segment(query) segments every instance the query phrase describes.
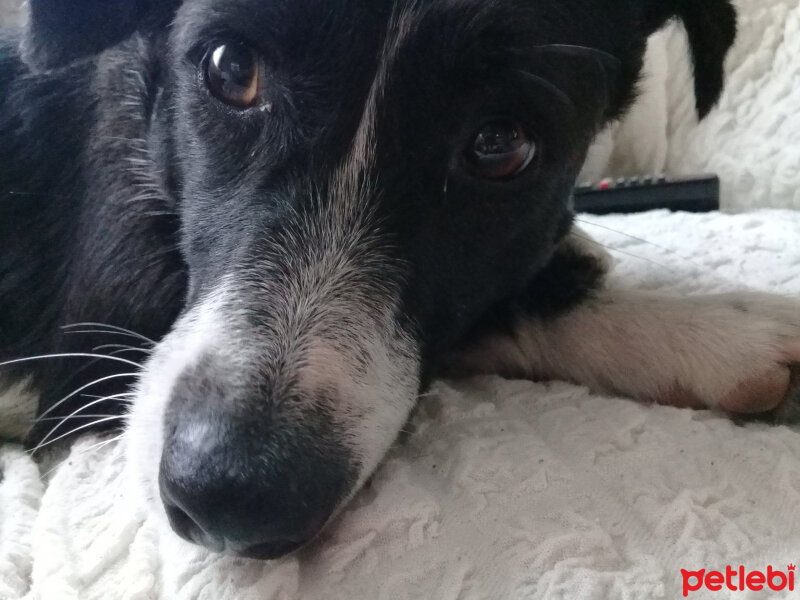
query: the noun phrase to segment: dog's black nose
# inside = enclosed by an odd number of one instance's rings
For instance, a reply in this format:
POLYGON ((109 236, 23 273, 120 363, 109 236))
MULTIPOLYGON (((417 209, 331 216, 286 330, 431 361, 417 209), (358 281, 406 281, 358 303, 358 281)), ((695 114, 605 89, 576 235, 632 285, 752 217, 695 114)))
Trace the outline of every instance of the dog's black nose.
POLYGON ((169 411, 159 476, 161 497, 172 528, 183 538, 218 552, 224 551, 251 558, 268 559, 280 557, 301 547, 318 533, 354 483, 349 456, 313 423, 299 418, 297 425, 262 422, 262 415, 247 418, 198 409, 184 411, 186 406, 169 411))

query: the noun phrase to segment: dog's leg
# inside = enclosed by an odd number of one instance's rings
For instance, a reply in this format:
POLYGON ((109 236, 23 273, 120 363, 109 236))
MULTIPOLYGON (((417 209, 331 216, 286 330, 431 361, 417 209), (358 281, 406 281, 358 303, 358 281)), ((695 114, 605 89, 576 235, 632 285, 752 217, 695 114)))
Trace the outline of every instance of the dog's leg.
POLYGON ((762 413, 781 406, 792 388, 792 375, 800 361, 800 302, 768 294, 750 293, 689 297, 672 297, 601 286, 594 294, 564 313, 548 316, 517 314, 502 332, 489 332, 475 339, 453 355, 448 365, 460 372, 496 373, 545 379, 566 379, 598 390, 676 406, 713 407, 736 413, 762 413))

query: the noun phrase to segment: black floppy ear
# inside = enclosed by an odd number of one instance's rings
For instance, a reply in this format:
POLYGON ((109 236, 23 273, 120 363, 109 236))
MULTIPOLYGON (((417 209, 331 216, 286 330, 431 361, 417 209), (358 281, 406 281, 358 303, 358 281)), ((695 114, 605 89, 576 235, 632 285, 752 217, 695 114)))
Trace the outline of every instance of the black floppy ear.
POLYGON ((176 3, 171 0, 87 0, 28 0, 29 10, 28 28, 23 44, 23 54, 27 63, 36 68, 43 69, 61 66, 80 58, 93 55, 120 42, 132 34, 157 5, 168 5, 176 3))
POLYGON ((637 4, 641 7, 641 21, 646 35, 653 33, 675 17, 682 21, 687 32, 693 58, 697 113, 702 119, 718 101, 722 91, 724 80, 723 70, 725 58, 736 37, 736 12, 730 0, 638 0, 637 4))

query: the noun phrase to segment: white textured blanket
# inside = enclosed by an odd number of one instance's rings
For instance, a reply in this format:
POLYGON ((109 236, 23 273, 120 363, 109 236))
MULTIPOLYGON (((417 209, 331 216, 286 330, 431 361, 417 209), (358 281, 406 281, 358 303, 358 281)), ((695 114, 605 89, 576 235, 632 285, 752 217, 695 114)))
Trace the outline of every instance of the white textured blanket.
MULTIPOLYGON (((252 563, 210 556, 187 545, 132 506, 119 445, 91 451, 96 439, 80 441, 44 493, 35 464, 13 446, 0 449, 0 597, 53 600, 162 599, 250 600, 274 598, 343 599, 395 599, 562 598, 566 600, 620 598, 678 598, 681 592, 681 570, 744 565, 751 570, 800 562, 800 429, 754 425, 741 427, 710 413, 640 405, 628 400, 599 397, 569 384, 482 379, 440 383, 423 403, 414 434, 390 456, 373 481, 318 544, 298 558, 278 564, 252 563)), ((800 212, 774 210, 736 216, 653 213, 632 217, 586 218, 604 227, 583 226, 621 252, 616 276, 646 288, 691 293, 726 291, 744 285, 800 295, 800 212), (604 228, 619 230, 651 241, 651 245, 604 228)), ((752 597, 730 592, 730 598, 752 597)))
MULTIPOLYGON (((373 480, 318 544, 296 558, 272 565, 211 556, 187 545, 139 512, 122 471, 123 459, 118 444, 96 447, 92 437, 79 441, 45 489, 37 466, 17 446, 0 446, 0 600, 129 600, 404 599, 552 598, 569 600, 617 598, 646 600, 681 598, 681 569, 721 569, 742 564, 752 571, 800 562, 800 428, 735 425, 714 414, 640 405, 628 400, 598 397, 577 386, 483 379, 440 383, 424 402, 411 438, 394 450, 373 480)), ((730 85, 719 110, 698 127, 692 117, 689 78, 678 31, 662 33, 653 42, 649 60, 651 75, 642 104, 630 120, 602 137, 586 171, 591 175, 669 170, 675 172, 717 171, 724 179, 725 207, 800 206, 800 7, 798 0, 741 0, 742 35, 729 63, 730 85)), ((800 295, 800 212, 772 210, 737 216, 652 213, 631 217, 587 218, 586 230, 613 248, 620 262, 615 277, 647 289, 687 293, 723 291, 743 286, 800 295)), ((725 592, 695 592, 695 598, 781 598, 785 595, 725 592)))

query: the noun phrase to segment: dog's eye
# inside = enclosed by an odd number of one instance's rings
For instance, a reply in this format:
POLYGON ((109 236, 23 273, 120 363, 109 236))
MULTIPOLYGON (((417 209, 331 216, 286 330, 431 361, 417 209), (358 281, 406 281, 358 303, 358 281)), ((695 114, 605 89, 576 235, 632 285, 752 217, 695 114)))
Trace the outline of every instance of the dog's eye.
POLYGON ((530 164, 536 153, 536 146, 521 124, 508 119, 494 119, 483 124, 475 136, 470 147, 466 150, 466 159, 471 169, 475 174, 488 179, 500 179, 509 178, 519 174, 530 164))
POLYGON ((216 45, 209 52, 205 61, 206 81, 211 91, 218 99, 227 104, 241 108, 248 108, 254 106, 258 98, 260 73, 260 60, 258 56, 251 48, 244 44, 235 42, 216 45))

